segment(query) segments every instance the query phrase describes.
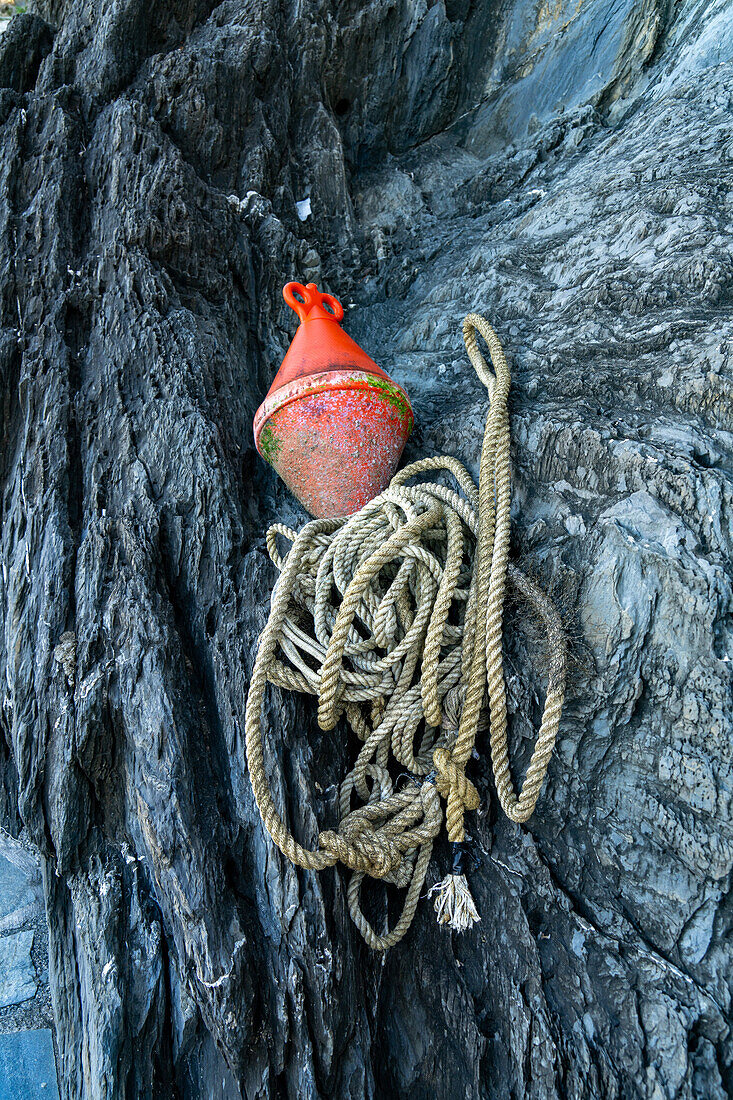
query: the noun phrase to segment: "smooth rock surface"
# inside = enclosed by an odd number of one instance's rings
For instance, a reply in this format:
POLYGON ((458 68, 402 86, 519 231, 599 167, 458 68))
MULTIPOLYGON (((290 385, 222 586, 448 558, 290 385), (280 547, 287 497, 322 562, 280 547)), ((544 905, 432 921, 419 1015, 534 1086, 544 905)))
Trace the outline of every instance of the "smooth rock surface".
MULTIPOLYGON (((722 1100, 731 1093, 731 739, 733 212, 733 9, 725 0, 570 4, 509 3, 226 0, 222 3, 45 0, 33 19, 18 15, 0 43, 0 377, 3 399, 0 637, 2 819, 17 834, 23 824, 42 854, 63 1097, 347 1097, 722 1100), (248 678, 275 576, 264 550, 264 529, 276 518, 298 526, 306 517, 254 451, 250 423, 294 331, 280 288, 289 279, 313 280, 345 302, 348 332, 409 392, 417 420, 406 459, 446 451, 477 469, 487 397, 466 359, 459 331, 466 312, 483 312, 501 335, 512 368, 513 555, 557 597, 572 639, 572 680, 557 747, 537 810, 526 829, 508 823, 497 809, 486 740, 470 772, 483 801, 470 826, 478 863, 469 876, 482 919, 473 931, 451 939, 424 901, 408 937, 384 958, 365 949, 345 910, 346 875, 295 872, 264 835, 244 763, 243 720, 248 678)), ((304 844, 332 823, 348 752, 341 737, 319 731, 312 701, 271 690, 265 703, 268 760, 281 809, 304 844)), ((541 707, 545 654, 520 605, 506 610, 506 666, 514 775, 526 768, 541 707)), ((375 886, 369 914, 379 922, 395 902, 375 886)), ((438 844, 427 883, 446 874, 448 851, 438 844)))
POLYGON ((18 1004, 32 998, 36 992, 36 984, 31 956, 34 932, 30 931, 21 931, 0 937, 0 1008, 18 1004))
MULTIPOLYGON (((43 911, 42 887, 38 868, 30 853, 21 853, 16 849, 9 853, 11 859, 0 854, 0 933, 14 930, 38 917, 43 911)), ((2 837, 0 837, 0 852, 4 851, 2 837)))
POLYGON ((0 1100, 59 1100, 59 1095, 51 1030, 39 1029, 0 1035, 0 1100))

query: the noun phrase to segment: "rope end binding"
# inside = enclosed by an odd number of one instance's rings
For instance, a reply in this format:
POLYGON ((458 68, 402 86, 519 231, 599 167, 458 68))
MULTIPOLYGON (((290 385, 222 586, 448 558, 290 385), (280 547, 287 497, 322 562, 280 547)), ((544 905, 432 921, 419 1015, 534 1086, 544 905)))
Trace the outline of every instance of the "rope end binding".
POLYGON ((453 843, 453 871, 441 881, 433 885, 428 892, 428 896, 436 895, 434 906, 439 924, 447 925, 450 930, 458 932, 466 931, 481 919, 472 896, 463 868, 464 846, 460 843, 453 843))

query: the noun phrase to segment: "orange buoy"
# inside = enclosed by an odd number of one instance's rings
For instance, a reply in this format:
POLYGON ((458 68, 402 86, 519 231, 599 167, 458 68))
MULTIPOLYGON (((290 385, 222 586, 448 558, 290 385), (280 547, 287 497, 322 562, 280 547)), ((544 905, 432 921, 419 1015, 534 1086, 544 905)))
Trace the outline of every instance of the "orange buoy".
POLYGON ((407 393, 384 372, 341 327, 344 309, 336 297, 318 291, 316 284, 291 282, 284 287, 282 294, 301 322, 269 391, 254 419, 255 444, 260 455, 271 464, 291 491, 315 518, 329 518, 351 515, 384 490, 392 478, 415 420, 407 393))

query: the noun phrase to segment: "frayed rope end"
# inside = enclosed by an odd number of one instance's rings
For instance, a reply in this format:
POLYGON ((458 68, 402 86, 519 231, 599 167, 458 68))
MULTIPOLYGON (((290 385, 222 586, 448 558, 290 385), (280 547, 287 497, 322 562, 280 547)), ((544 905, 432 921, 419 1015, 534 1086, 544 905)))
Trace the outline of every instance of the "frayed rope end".
POLYGON ((463 932, 472 926, 481 919, 470 891, 465 874, 449 874, 440 882, 435 884, 428 892, 428 897, 437 894, 434 902, 434 906, 439 924, 447 924, 450 929, 457 932, 463 932))
POLYGON ((453 871, 428 891, 428 896, 436 895, 434 906, 439 924, 447 924, 452 931, 462 932, 471 927, 481 919, 470 891, 467 879, 463 871, 465 848, 462 843, 453 843, 453 871))

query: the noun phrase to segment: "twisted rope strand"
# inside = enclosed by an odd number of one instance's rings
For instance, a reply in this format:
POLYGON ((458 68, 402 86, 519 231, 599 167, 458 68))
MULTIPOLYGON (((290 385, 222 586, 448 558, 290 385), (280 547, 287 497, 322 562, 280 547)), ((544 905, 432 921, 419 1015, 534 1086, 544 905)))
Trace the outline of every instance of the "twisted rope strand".
POLYGON ((276 523, 266 533, 268 553, 281 574, 272 594, 270 617, 261 636, 247 699, 245 737, 248 766, 255 799, 267 831, 283 853, 299 867, 317 871, 340 862, 353 871, 347 892, 350 914, 369 946, 382 951, 398 942, 410 926, 424 882, 434 841, 442 825, 441 797, 445 800, 448 838, 455 843, 465 838, 464 813, 479 806, 479 794, 466 773, 488 692, 491 761, 500 804, 512 821, 525 822, 533 812, 552 754, 564 700, 566 640, 558 612, 538 586, 508 561, 510 518, 509 423, 507 405, 511 375, 497 335, 483 317, 470 313, 462 325, 467 353, 490 398, 477 487, 461 462, 447 455, 414 462, 398 473, 384 492, 351 518, 308 522, 300 532, 276 523), (320 729, 334 730, 343 714, 362 744, 353 766, 340 787, 338 829, 320 832, 315 851, 299 845, 284 823, 271 792, 264 761, 262 706, 267 683, 317 696, 320 729), (550 652, 550 669, 543 718, 525 779, 518 795, 510 775, 502 646, 502 615, 507 578, 536 611, 544 627, 550 652), (402 912, 391 930, 378 934, 361 911, 360 892, 365 874, 406 889, 402 912), (389 770, 391 762, 409 772, 408 782, 396 791, 389 770), (451 477, 457 488, 435 481, 412 482, 425 474, 451 477), (477 343, 479 334, 488 346, 493 369, 489 368, 477 343), (290 542, 290 549, 281 555, 277 538, 290 542))

